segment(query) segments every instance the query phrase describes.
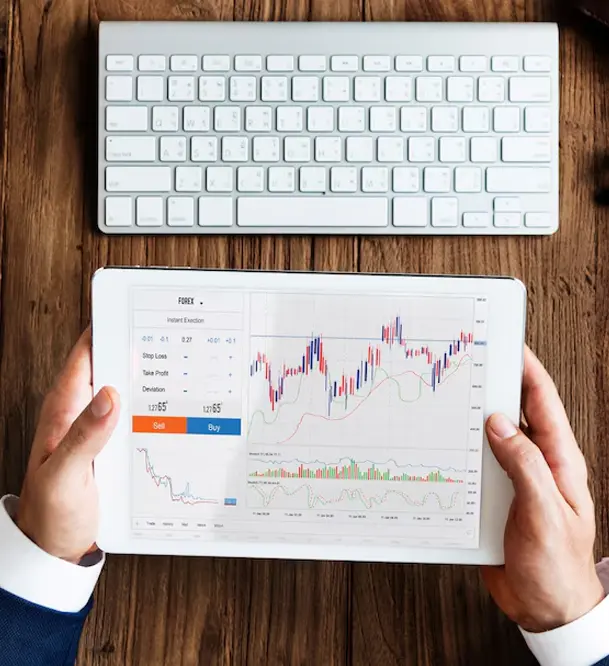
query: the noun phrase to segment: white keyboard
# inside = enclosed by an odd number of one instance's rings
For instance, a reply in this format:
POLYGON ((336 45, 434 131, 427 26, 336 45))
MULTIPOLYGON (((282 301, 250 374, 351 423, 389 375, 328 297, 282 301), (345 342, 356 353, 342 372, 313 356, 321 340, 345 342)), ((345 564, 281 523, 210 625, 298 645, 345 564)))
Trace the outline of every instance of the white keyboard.
POLYGON ((280 23, 101 23, 99 45, 99 229, 110 234, 302 234, 533 235, 554 233, 558 227, 559 94, 558 31, 554 24, 280 23))

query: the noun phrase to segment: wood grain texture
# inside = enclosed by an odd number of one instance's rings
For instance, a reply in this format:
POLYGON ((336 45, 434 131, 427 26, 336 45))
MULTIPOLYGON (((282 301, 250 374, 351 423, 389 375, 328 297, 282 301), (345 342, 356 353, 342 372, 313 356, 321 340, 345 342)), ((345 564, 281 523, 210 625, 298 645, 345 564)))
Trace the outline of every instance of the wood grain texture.
MULTIPOLYGON (((106 264, 179 265, 226 268, 509 274, 522 278, 529 290, 528 341, 553 373, 592 471, 591 483, 598 507, 600 551, 609 552, 609 450, 604 441, 609 426, 607 358, 609 354, 609 213, 592 205, 609 139, 607 91, 609 50, 602 35, 564 11, 562 39, 561 185, 562 227, 556 237, 516 239, 420 238, 109 238, 94 232, 96 187, 95 121, 96 114, 95 49, 98 22, 105 19, 264 20, 557 20, 562 3, 545 0, 334 0, 7 0, 0 8, 0 51, 6 54, 1 141, 0 208, 0 493, 19 491, 41 399, 89 315, 89 278, 98 267, 106 264)), ((143 557, 110 557, 98 588, 96 608, 88 621, 78 660, 84 666, 162 665, 461 666, 534 664, 515 628, 500 615, 482 588, 474 568, 143 557)))

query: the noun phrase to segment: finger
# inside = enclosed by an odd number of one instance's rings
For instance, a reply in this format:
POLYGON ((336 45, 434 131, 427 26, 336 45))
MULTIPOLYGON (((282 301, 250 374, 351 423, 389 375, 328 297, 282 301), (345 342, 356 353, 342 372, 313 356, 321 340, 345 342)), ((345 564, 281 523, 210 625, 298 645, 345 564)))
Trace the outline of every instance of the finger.
POLYGON ((91 464, 110 438, 118 420, 120 404, 118 393, 112 387, 104 387, 98 392, 89 405, 76 420, 58 447, 53 457, 57 457, 62 461, 69 459, 78 459, 87 464, 91 464))
POLYGON ((90 402, 92 397, 91 338, 91 331, 88 327, 81 336, 72 350, 65 365, 43 403, 33 447, 34 455, 45 456, 52 452, 67 433, 74 421, 90 402))
POLYGON ((498 413, 493 415, 487 420, 486 431, 490 446, 498 462, 505 471, 513 483, 517 499, 531 506, 534 511, 534 505, 550 500, 553 494, 558 493, 551 471, 538 447, 504 415, 498 413))
POLYGON ((578 505, 589 502, 589 493, 587 485, 587 471, 584 458, 573 434, 564 406, 553 381, 541 363, 530 349, 526 346, 523 382, 523 410, 528 426, 528 430, 531 438, 542 452, 553 474, 559 489, 565 498, 574 508, 578 505))

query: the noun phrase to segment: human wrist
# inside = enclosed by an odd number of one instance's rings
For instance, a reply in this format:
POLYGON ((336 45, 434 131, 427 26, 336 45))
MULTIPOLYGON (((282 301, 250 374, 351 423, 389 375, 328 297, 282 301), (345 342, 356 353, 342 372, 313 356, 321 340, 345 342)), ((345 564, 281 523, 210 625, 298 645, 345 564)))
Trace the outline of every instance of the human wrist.
POLYGON ((524 631, 534 634, 538 634, 554 630, 572 623, 584 616, 598 606, 607 595, 595 571, 587 577, 587 581, 578 586, 577 593, 569 596, 568 600, 560 606, 541 614, 532 613, 516 621, 524 631))

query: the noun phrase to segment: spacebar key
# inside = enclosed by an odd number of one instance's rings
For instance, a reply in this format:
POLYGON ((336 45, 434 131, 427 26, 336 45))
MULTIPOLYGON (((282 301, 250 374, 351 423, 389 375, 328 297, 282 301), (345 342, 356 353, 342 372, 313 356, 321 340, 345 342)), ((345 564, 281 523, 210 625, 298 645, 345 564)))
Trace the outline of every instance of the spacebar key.
POLYGON ((386 227, 388 223, 388 204, 386 198, 374 197, 311 197, 242 197, 238 199, 237 220, 238 226, 251 227, 386 227))

